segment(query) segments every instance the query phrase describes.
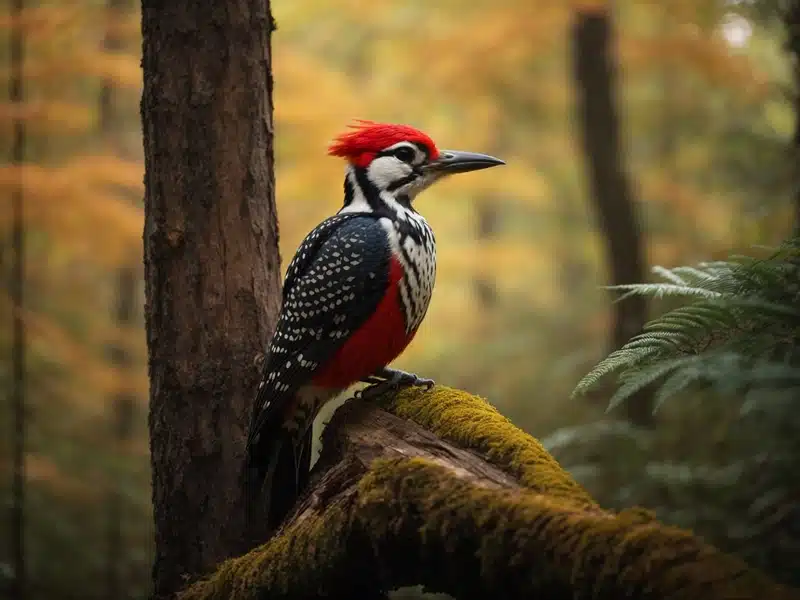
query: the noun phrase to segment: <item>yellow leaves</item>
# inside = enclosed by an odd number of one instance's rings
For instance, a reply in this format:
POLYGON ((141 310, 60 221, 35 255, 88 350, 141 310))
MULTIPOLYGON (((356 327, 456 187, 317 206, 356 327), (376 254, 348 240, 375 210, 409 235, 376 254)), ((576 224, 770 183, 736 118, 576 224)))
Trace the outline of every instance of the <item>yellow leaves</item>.
POLYGON ((76 75, 95 77, 111 81, 115 86, 129 88, 135 90, 140 89, 142 84, 142 72, 139 59, 131 55, 96 52, 84 52, 70 60, 70 70, 76 75))
MULTIPOLYGON (((517 204, 532 206, 542 206, 547 203, 550 192, 547 180, 530 165, 510 158, 511 163, 494 169, 467 175, 454 176, 438 184, 437 193, 458 199, 459 197, 474 198, 488 195, 505 205, 517 204)), ((478 145, 467 149, 483 151, 486 146, 478 145)))
POLYGON ((0 17, 0 30, 7 31, 18 25, 24 34, 28 44, 41 42, 50 39, 54 36, 81 25, 86 15, 85 7, 81 7, 76 3, 71 4, 67 3, 61 5, 49 4, 41 6, 25 8, 18 20, 6 14, 0 17))
POLYGON ((342 128, 347 120, 362 113, 362 95, 352 88, 352 82, 340 72, 326 67, 316 59, 290 48, 278 47, 274 57, 275 99, 275 113, 279 126, 290 125, 319 132, 320 128, 331 130, 327 137, 339 132, 333 128, 342 128))
POLYGON ((654 65, 665 64, 670 68, 677 69, 685 77, 685 72, 697 72, 709 83, 715 86, 733 88, 753 99, 761 98, 768 89, 768 82, 764 74, 759 71, 746 56, 732 54, 725 44, 717 38, 704 37, 685 30, 656 38, 644 37, 626 37, 619 40, 620 57, 624 67, 638 71, 652 70, 654 65))
POLYGON ((69 162, 60 169, 61 176, 67 179, 80 181, 82 185, 113 185, 127 187, 139 194, 144 193, 143 178, 144 172, 141 164, 123 160, 108 154, 100 154, 96 155, 85 155, 76 160, 69 162))
POLYGON ((493 240, 482 242, 474 242, 468 245, 440 244, 438 263, 443 276, 459 278, 492 277, 501 277, 506 274, 519 280, 526 280, 535 275, 539 276, 548 269, 549 265, 540 248, 530 243, 515 242, 506 240, 493 240))
POLYGON ((643 198, 647 198, 664 204, 671 214, 682 222, 691 223, 703 231, 703 236, 709 241, 725 239, 731 233, 731 203, 729 199, 716 197, 701 192, 689 184, 683 183, 670 174, 662 171, 658 171, 654 173, 645 173, 640 176, 643 198))
POLYGON ((606 13, 610 8, 610 0, 569 0, 568 4, 573 11, 583 13, 589 14, 606 13))
MULTIPOLYGON (((96 401, 98 397, 108 398, 113 394, 124 392, 133 392, 137 398, 143 399, 147 397, 148 384, 146 374, 140 370, 126 373, 112 367, 108 361, 96 355, 96 350, 101 340, 96 340, 96 344, 88 345, 73 338, 57 321, 23 308, 22 317, 32 349, 37 355, 59 363, 78 379, 80 392, 71 396, 68 388, 60 391, 67 393, 71 404, 86 414, 102 415, 107 409, 96 401)), ((11 314, 12 305, 6 292, 0 295, 0 308, 6 314, 11 314)))
POLYGON ((44 133, 56 128, 63 133, 75 133, 87 130, 94 122, 93 112, 83 104, 60 101, 36 101, 18 105, 7 103, 0 103, 0 133, 9 137, 14 120, 24 121, 29 132, 34 133, 44 133))
POLYGON ((418 66, 421 61, 425 61, 427 74, 426 80, 462 93, 485 93, 489 84, 514 88, 518 82, 518 77, 509 78, 510 73, 522 74, 533 59, 549 49, 563 38, 569 15, 567 11, 551 8, 534 12, 526 11, 522 12, 514 6, 497 7, 489 11, 481 11, 456 21, 450 20, 450 27, 428 38, 423 37, 415 43, 414 66, 418 66))
MULTIPOLYGON (((107 266, 130 262, 131 256, 137 256, 140 252, 143 217, 141 210, 102 188, 108 184, 125 185, 135 189, 141 186, 141 166, 129 165, 108 157, 84 157, 63 166, 48 168, 28 164, 20 169, 13 167, 0 167, 0 191, 11 192, 21 177, 25 200, 25 215, 27 226, 47 231, 73 255, 82 255, 107 266)), ((10 212, 7 202, 0 214, 0 227, 9 228, 10 212)))

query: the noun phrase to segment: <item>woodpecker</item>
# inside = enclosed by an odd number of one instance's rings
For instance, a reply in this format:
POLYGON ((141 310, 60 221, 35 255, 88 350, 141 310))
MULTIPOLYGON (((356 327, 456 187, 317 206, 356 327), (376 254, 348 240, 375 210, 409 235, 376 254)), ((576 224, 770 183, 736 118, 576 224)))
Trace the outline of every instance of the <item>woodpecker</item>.
POLYGON ((245 460, 245 491, 250 505, 259 504, 269 532, 277 528, 307 483, 311 449, 311 426, 321 407, 356 382, 373 383, 361 396, 374 396, 397 386, 419 385, 432 386, 434 381, 387 367, 412 341, 429 307, 436 275, 436 251, 434 233, 425 218, 411 205, 418 194, 443 177, 505 164, 502 160, 485 154, 438 149, 431 137, 410 126, 359 120, 354 124, 330 144, 328 154, 346 159, 343 208, 322 222, 306 236, 290 263, 284 281, 281 310, 268 352, 253 408, 245 460))

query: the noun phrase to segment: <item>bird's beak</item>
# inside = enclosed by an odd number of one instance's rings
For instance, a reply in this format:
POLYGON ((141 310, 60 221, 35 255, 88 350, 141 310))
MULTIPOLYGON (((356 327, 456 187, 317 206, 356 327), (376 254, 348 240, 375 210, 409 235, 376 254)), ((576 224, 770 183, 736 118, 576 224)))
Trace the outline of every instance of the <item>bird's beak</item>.
POLYGON ((503 160, 485 154, 462 151, 446 150, 442 150, 437 158, 426 166, 425 170, 434 173, 443 175, 448 174, 461 173, 479 170, 506 164, 503 160))

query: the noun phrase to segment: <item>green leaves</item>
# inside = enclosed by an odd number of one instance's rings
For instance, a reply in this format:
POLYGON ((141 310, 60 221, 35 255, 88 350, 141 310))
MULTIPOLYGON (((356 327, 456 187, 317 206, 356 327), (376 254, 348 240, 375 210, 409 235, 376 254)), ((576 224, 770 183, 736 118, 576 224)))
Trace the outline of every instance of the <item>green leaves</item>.
POLYGON ((657 266, 653 270, 664 282, 611 287, 626 292, 622 297, 639 294, 657 298, 678 297, 687 299, 689 303, 669 311, 648 323, 643 332, 603 360, 579 381, 572 396, 585 393, 596 386, 608 375, 617 374, 619 384, 608 405, 611 410, 643 388, 658 383, 654 404, 656 410, 668 399, 692 386, 705 386, 722 395, 746 394, 752 407, 763 394, 791 391, 800 393, 800 351, 797 346, 800 335, 800 303, 796 300, 800 285, 800 239, 788 241, 768 259, 758 260, 746 257, 669 269, 657 266))

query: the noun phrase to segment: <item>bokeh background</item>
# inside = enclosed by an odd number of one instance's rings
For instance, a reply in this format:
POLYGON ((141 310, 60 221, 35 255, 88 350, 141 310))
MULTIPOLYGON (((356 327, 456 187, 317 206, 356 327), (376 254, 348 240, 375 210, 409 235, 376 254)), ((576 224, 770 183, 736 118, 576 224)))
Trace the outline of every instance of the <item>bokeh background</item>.
MULTIPOLYGON (((570 49, 575 3, 558 0, 336 0, 273 0, 277 199, 284 264, 308 230, 341 206, 343 164, 325 154, 327 142, 355 118, 405 122, 427 131, 443 147, 489 152, 506 159, 508 167, 453 179, 422 195, 417 204, 438 232, 440 263, 436 294, 423 328, 397 365, 487 397, 516 424, 542 439, 606 507, 645 504, 666 521, 687 526, 788 581, 787 557, 800 550, 800 531, 785 548, 768 544, 769 530, 747 528, 747 509, 758 495, 731 465, 746 442, 730 430, 735 411, 713 396, 673 403, 659 414, 656 430, 640 431, 618 413, 605 414, 608 396, 569 399, 576 382, 608 350, 612 327, 604 233, 598 226, 577 121, 570 49)), ((0 90, 0 147, 10 158, 16 133, 24 129, 23 183, 26 263, 24 288, 26 445, 23 535, 31 598, 145 598, 149 588, 152 536, 147 425, 148 392, 142 285, 143 159, 138 105, 141 88, 139 6, 130 0, 27 0, 20 20, 9 18, 10 3, 4 0, 0 16, 0 79, 9 79, 12 29, 18 26, 24 49, 24 103, 12 104, 8 90, 0 90)), ((620 0, 614 4, 614 50, 619 69, 617 94, 624 150, 648 266, 689 264, 781 242, 793 225, 791 141, 794 127, 792 71, 784 24, 758 2, 710 0, 620 0)), ((15 575, 11 445, 20 432, 11 403, 11 195, 20 173, 8 158, 0 169, 0 357, 0 500, 0 591, 15 575)))

